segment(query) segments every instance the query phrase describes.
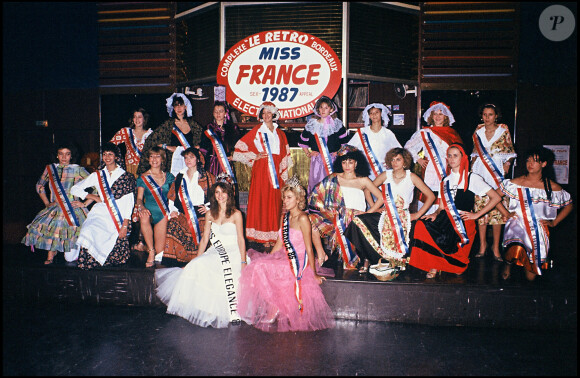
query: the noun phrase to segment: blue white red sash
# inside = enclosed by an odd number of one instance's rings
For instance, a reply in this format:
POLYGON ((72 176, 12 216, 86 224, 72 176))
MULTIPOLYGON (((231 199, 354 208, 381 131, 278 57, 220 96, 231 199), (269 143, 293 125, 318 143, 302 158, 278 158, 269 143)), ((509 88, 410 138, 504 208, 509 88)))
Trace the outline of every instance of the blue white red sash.
POLYGON ((326 141, 320 135, 316 133, 314 135, 323 163, 327 176, 333 173, 331 156, 330 155, 326 141))
POLYGON ((474 132, 473 138, 474 146, 478 154, 484 165, 491 175, 497 186, 505 179, 487 150, 478 134, 474 132))
POLYGON ((335 214, 334 222, 335 234, 337 237, 339 246, 341 251, 340 252, 342 256, 344 265, 348 269, 354 269, 358 260, 358 256, 355 252, 351 246, 349 241, 344 234, 346 228, 342 219, 338 214, 335 214))
POLYGON ((370 145, 367 134, 363 133, 361 129, 358 129, 358 133, 362 143, 363 151, 375 176, 378 177, 380 173, 384 172, 382 165, 377 158, 370 145))
POLYGON ((395 238, 395 243, 398 251, 402 256, 409 255, 409 249, 405 239, 403 226, 399 215, 396 207, 394 203, 393 196, 390 183, 383 184, 383 189, 382 193, 388 220, 391 226, 391 230, 395 238))
POLYGON ((141 150, 140 150, 135 142, 135 138, 134 136, 133 129, 131 128, 125 128, 129 142, 130 143, 126 144, 129 148, 131 148, 134 154, 140 158, 141 158, 142 154, 141 150))
POLYGON ((541 274, 540 267, 541 266, 540 239, 539 221, 535 215, 531 194, 529 188, 521 188, 517 188, 521 211, 522 211, 525 229, 531 241, 533 250, 531 252, 533 264, 538 274, 541 274))
POLYGON ((449 181, 441 181, 441 190, 443 202, 444 207, 447 213, 453 227, 460 239, 459 247, 460 247, 469 243, 469 238, 468 238, 464 223, 457 209, 452 195, 450 189, 449 185, 449 181))
POLYGON ((185 135, 183 133, 178 127, 174 125, 172 131, 172 132, 177 138, 181 145, 186 149, 191 147, 189 143, 186 139, 185 135))
POLYGON ((301 280, 305 269, 307 264, 308 258, 307 254, 305 251, 302 267, 301 265, 296 251, 290 240, 290 226, 289 217, 290 213, 288 211, 284 217, 283 222, 282 235, 284 244, 286 248, 288 259, 296 279, 295 282, 295 295, 299 304, 298 308, 302 313, 303 309, 303 304, 301 292, 301 280))
MULTIPOLYGON (((79 228, 80 224, 75 214, 74 209, 68 197, 67 196, 61 181, 59 178, 57 168, 55 164, 47 164, 47 169, 49 177, 49 184, 51 188, 52 193, 54 193, 57 202, 62 211, 69 226, 75 226, 79 228)), ((64 166, 63 171, 64 173, 64 166)))
POLYGON ((154 180, 153 176, 149 175, 144 175, 143 180, 145 184, 151 193, 160 210, 161 210, 165 218, 169 218, 170 211, 169 209, 169 205, 167 197, 163 194, 162 189, 154 180))
POLYGON ((259 132, 258 133, 263 150, 267 153, 268 165, 268 169, 269 177, 274 189, 279 189, 280 187, 278 180, 277 174, 275 169, 274 162, 270 146, 268 141, 268 137, 265 133, 259 132))
POLYGON ((113 221, 118 232, 120 232, 123 223, 123 219, 117 205, 111 189, 108 182, 105 171, 106 167, 105 169, 96 171, 99 183, 99 187, 102 194, 104 198, 105 203, 113 221))
POLYGON ((180 188, 178 194, 180 200, 182 204, 183 210, 188 222, 189 227, 193 237, 194 245, 199 245, 201 234, 199 223, 198 219, 187 188, 187 183, 185 179, 182 179, 180 188))
POLYGON ((445 170, 446 172, 446 167, 444 166, 443 161, 440 156, 433 140, 429 132, 422 130, 421 134, 424 144, 432 162, 433 162, 434 167, 439 180, 442 180, 446 175, 445 170))
POLYGON ((205 135, 208 137, 212 144, 216 153, 216 155, 221 166, 223 171, 229 175, 233 180, 235 184, 236 181, 235 176, 232 168, 227 158, 227 155, 223 146, 223 144, 219 138, 209 129, 205 130, 205 135))

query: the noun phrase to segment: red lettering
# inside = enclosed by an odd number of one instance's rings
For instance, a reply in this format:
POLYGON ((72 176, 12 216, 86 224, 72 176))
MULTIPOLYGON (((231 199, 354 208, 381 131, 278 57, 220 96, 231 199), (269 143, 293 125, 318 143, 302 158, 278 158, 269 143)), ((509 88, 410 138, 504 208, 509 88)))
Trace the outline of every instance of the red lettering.
POLYGON ((318 70, 321 68, 321 64, 313 64, 309 66, 306 82, 309 85, 314 85, 318 84, 318 80, 313 78, 318 77, 320 73, 316 70, 318 70))
POLYGON ((243 77, 248 77, 249 75, 250 74, 245 72, 251 68, 251 66, 249 65, 240 65, 240 66, 237 79, 236 80, 236 84, 240 84, 241 81, 243 77))
POLYGON ((292 74, 292 82, 297 85, 303 84, 305 80, 302 76, 300 79, 297 75, 298 72, 306 69, 306 65, 298 65, 294 70, 292 74))
POLYGON ((279 85, 283 79, 283 83, 287 85, 290 82, 291 78, 292 70, 293 66, 281 65, 279 69, 277 80, 276 79, 276 84, 279 85))
POLYGON ((251 75, 249 84, 261 84, 260 77, 259 77, 264 71, 264 67, 261 65, 254 65, 252 68, 252 75, 251 75))
POLYGON ((265 84, 266 84, 268 80, 270 84, 274 84, 275 82, 276 67, 273 65, 269 65, 268 67, 267 65, 266 71, 262 79, 262 83, 265 84))

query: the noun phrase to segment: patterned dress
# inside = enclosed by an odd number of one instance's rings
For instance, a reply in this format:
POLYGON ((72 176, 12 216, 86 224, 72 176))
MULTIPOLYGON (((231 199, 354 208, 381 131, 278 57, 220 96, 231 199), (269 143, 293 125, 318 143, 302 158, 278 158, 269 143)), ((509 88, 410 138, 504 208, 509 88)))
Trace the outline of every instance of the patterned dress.
MULTIPOLYGON (((485 135, 485 129, 484 124, 479 124, 474 133, 474 139, 477 135, 482 142, 502 176, 505 175, 503 164, 509 160, 517 156, 512 141, 508 127, 504 124, 499 124, 494 134, 489 141, 485 135)), ((470 157, 476 158, 471 168, 471 171, 478 174, 494 189, 499 188, 497 184, 479 156, 475 148, 470 157)), ((492 225, 496 224, 500 225, 505 223, 502 218, 501 213, 495 208, 477 220, 479 225, 492 225)), ((489 201, 489 196, 475 196, 474 212, 481 210, 489 201)), ((504 196, 503 203, 507 209, 508 203, 508 199, 504 196)))
MULTIPOLYGON (((227 157, 233 155, 235 143, 232 145, 228 144, 228 139, 230 138, 236 142, 239 140, 240 132, 238 127, 235 123, 228 126, 220 127, 214 121, 206 126, 206 130, 211 130, 213 134, 217 136, 221 141, 227 157), (228 137, 226 139, 226 133, 228 137)), ((212 173, 216 178, 223 170, 217 156, 212 143, 205 133, 201 135, 200 150, 205 159, 205 163, 204 167, 206 171, 212 173)), ((233 163, 229 165, 234 169, 233 163)))
MULTIPOLYGON (((51 251, 68 252, 76 248, 75 244, 80 232, 81 227, 72 226, 69 225, 61 208, 56 201, 55 193, 51 190, 50 201, 53 204, 41 210, 27 227, 28 231, 22 240, 22 243, 28 246, 51 251)), ((71 194, 70 190, 72 186, 90 175, 82 166, 71 164, 66 166, 57 165, 57 169, 59 177, 69 201, 74 201, 77 199, 71 194)), ((37 191, 43 191, 49 180, 48 168, 47 166, 37 183, 37 191)), ((74 208, 74 212, 81 226, 87 217, 88 210, 84 207, 80 208, 74 208)))
POLYGON ((140 162, 140 155, 135 150, 133 146, 136 146, 139 151, 142 151, 144 146, 145 141, 153 132, 152 128, 147 130, 140 140, 136 136, 133 129, 129 127, 126 127, 121 129, 115 134, 111 140, 111 142, 117 145, 125 144, 126 148, 125 161, 127 171, 137 177, 137 169, 140 162), (133 136, 133 141, 131 141, 130 137, 131 133, 133 136))

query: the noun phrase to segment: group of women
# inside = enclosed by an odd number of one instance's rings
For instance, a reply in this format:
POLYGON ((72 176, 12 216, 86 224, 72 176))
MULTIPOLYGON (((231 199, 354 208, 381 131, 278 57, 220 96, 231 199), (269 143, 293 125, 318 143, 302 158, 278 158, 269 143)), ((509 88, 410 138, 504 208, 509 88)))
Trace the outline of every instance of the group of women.
POLYGON ((215 102, 213 122, 204 129, 192 119, 192 106, 186 96, 177 92, 167 99, 168 120, 153 131, 147 128, 148 115, 144 109, 135 110, 129 125, 102 146, 102 162, 97 171, 90 174, 83 168, 71 163, 74 147, 58 146, 58 164, 49 164, 37 184, 37 192, 47 207, 34 218, 22 243, 50 251, 45 264, 51 264, 57 252, 64 252, 68 261, 77 260, 81 269, 125 263, 130 256, 129 234, 138 223, 147 251, 146 267, 155 267, 156 261, 188 263, 185 267, 156 269, 157 295, 168 307, 167 311, 202 326, 222 327, 241 320, 267 331, 324 330, 335 323, 318 285, 325 279, 316 271, 331 257, 342 263, 345 268, 368 272, 369 266, 384 258, 395 269, 404 269, 407 264, 427 272, 428 279, 443 271, 458 274, 464 273, 478 228, 480 236, 479 258, 486 253, 486 225, 492 225, 494 238, 491 250, 495 259, 501 260, 499 245, 502 223, 506 223, 503 246, 507 248, 503 278, 509 278, 512 262, 525 267, 529 280, 542 273, 549 247, 548 230, 563 220, 573 210, 570 195, 548 176, 553 159, 544 147, 526 153, 526 175, 511 180, 504 178, 516 156, 507 125, 498 124, 499 111, 493 103, 482 106, 482 122, 473 134, 474 150, 469 157, 457 132, 451 127, 455 120, 447 104, 434 101, 423 116, 428 125, 415 133, 403 148, 388 127, 390 110, 382 104, 372 103, 363 110, 364 126, 351 137, 336 114, 338 107, 328 96, 319 99, 298 143, 311 159, 308 190, 288 174, 293 163, 287 138, 276 122, 280 115, 276 105, 268 101, 259 106, 258 117, 262 123, 243 135, 231 120, 227 103, 215 102), (237 208, 236 178, 232 160, 252 167, 245 229, 241 212, 237 208), (246 249, 245 239, 273 247, 269 255, 246 249), (415 190, 420 194, 417 212, 409 213, 415 190), (126 145, 125 161, 120 156, 119 143, 126 145), (51 203, 43 190, 47 183, 51 189, 51 203), (415 160, 420 167, 420 175, 411 171, 415 160))

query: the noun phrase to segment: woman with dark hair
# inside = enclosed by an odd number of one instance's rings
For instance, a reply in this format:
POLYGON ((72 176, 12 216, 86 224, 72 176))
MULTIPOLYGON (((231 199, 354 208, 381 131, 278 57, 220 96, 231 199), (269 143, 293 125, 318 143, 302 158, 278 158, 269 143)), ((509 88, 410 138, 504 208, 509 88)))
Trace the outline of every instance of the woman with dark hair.
POLYGON ((78 260, 78 267, 82 269, 91 269, 96 267, 118 265, 126 263, 130 256, 130 249, 128 237, 131 231, 131 224, 130 219, 134 205, 135 180, 134 176, 124 170, 119 148, 111 142, 107 142, 102 147, 102 162, 98 170, 71 188, 71 193, 80 198, 96 201, 81 228, 77 243, 80 248, 78 260), (98 194, 89 194, 84 190, 91 187, 96 188, 98 194))
POLYGON ((569 193, 552 179, 554 156, 553 152, 542 146, 536 146, 527 151, 524 157, 526 164, 527 173, 512 180, 506 179, 500 185, 498 192, 502 195, 507 195, 509 199, 509 211, 501 206, 499 208, 503 216, 508 219, 505 225, 503 243, 503 247, 507 249, 504 257, 506 264, 501 276, 504 280, 509 279, 511 272, 511 267, 513 263, 524 268, 527 279, 531 281, 548 268, 549 234, 548 227, 554 227, 562 221, 569 215, 573 208, 572 200, 569 193))
MULTIPOLYGON (((166 99, 166 107, 170 118, 155 129, 155 131, 146 139, 143 149, 143 154, 147 153, 153 146, 158 146, 166 150, 166 161, 161 167, 164 172, 171 172, 174 176, 185 166, 181 152, 190 147, 194 147, 199 148, 203 128, 192 118, 192 106, 187 96, 181 93, 174 93, 166 99)), ((141 174, 149 169, 149 162, 141 160, 136 174, 141 174)))
POLYGON ((280 190, 288 178, 288 171, 293 165, 290 149, 286 135, 275 122, 280 118, 280 114, 276 106, 270 102, 263 102, 258 111, 258 116, 262 124, 253 128, 236 143, 233 159, 251 167, 251 180, 248 200, 246 230, 246 237, 250 241, 264 244, 268 248, 273 246, 278 237, 279 223, 282 209, 281 194, 280 190))
POLYGON ((148 258, 145 265, 147 267, 155 267, 155 261, 161 261, 164 249, 167 229, 167 224, 171 211, 167 197, 167 193, 175 178, 171 173, 162 171, 161 167, 165 161, 166 157, 165 149, 155 146, 149 150, 145 156, 149 163, 150 169, 141 175, 137 180, 136 184, 137 186, 136 211, 139 216, 141 230, 143 234, 148 250, 148 258))
POLYGON ((409 265, 428 272, 426 278, 434 278, 440 270, 461 275, 466 269, 469 262, 469 256, 476 232, 476 220, 495 207, 501 200, 500 196, 476 173, 468 173, 469 159, 461 144, 451 144, 447 150, 446 159, 448 165, 445 178, 441 181, 439 191, 439 207, 435 213, 422 216, 415 225, 411 242, 409 265), (490 197, 490 201, 479 212, 473 212, 474 196, 485 194, 490 197))
POLYGON ((156 292, 161 301, 167 305, 167 313, 180 316, 194 324, 204 327, 225 328, 232 322, 242 321, 237 312, 237 287, 242 268, 247 264, 245 244, 243 233, 243 221, 241 212, 235 208, 233 187, 226 181, 218 181, 210 188, 210 210, 206 215, 206 224, 199 248, 199 256, 192 260, 183 268, 169 268, 156 270, 155 275, 157 286, 156 292))
POLYGON ((84 202, 78 200, 71 192, 72 186, 88 177, 89 173, 83 167, 72 163, 76 158, 75 154, 76 150, 71 144, 64 143, 57 145, 56 152, 57 164, 53 163, 47 165, 36 185, 36 191, 45 205, 44 209, 39 212, 27 227, 28 231, 22 240, 23 244, 31 247, 49 251, 44 265, 52 264, 54 258, 58 252, 64 252, 66 261, 74 261, 78 255, 78 249, 75 244, 82 225, 86 218, 88 211, 85 207, 92 201, 88 200, 84 202), (46 195, 45 187, 48 183, 50 190, 50 201, 46 195))
POLYGON ((381 188, 383 201, 385 201, 385 209, 380 213, 363 214, 355 216, 346 231, 346 236, 353 244, 362 263, 359 272, 364 273, 368 272, 370 264, 377 264, 381 258, 387 260, 393 268, 404 270, 409 252, 409 235, 411 228, 411 223, 424 215, 435 199, 435 195, 418 176, 410 171, 413 161, 410 152, 403 148, 398 147, 388 151, 385 157, 385 165, 387 169, 374 180, 374 185, 381 188), (426 199, 425 206, 415 213, 410 213, 409 207, 412 202, 415 188, 419 189, 426 199))
POLYGON ((205 204, 208 200, 208 191, 215 181, 214 175, 204 170, 200 158, 199 150, 191 147, 182 152, 185 161, 186 167, 179 172, 169 190, 167 197, 170 201, 171 215, 167 228, 165 251, 163 257, 163 265, 168 265, 170 260, 172 265, 176 262, 186 263, 198 256, 198 249, 205 226, 205 215, 207 211, 205 204))
MULTIPOLYGON (((479 111, 483 123, 478 125, 473 135, 474 150, 471 155, 471 171, 480 175, 493 189, 497 190, 504 177, 509 171, 511 165, 516 155, 508 127, 504 124, 498 124, 497 121, 501 116, 499 108, 493 104, 484 104, 479 111)), ((478 220, 478 230, 480 243, 479 252, 474 256, 477 258, 484 257, 487 249, 487 226, 491 224, 493 233, 493 241, 491 249, 495 261, 503 261, 500 252, 499 246, 502 226, 505 222, 500 212, 496 207, 478 220)), ((481 197, 476 195, 475 199, 474 212, 479 211, 489 201, 489 197, 485 196, 481 197)), ((507 207, 507 201, 502 204, 507 207)))
POLYGON ((300 136, 300 140, 298 144, 304 151, 307 157, 311 158, 308 183, 308 193, 311 193, 314 186, 327 176, 332 173, 332 165, 338 151, 342 145, 346 144, 350 138, 348 132, 341 121, 337 116, 338 107, 328 96, 323 96, 316 101, 313 109, 314 115, 307 122, 300 136))
POLYGON ((125 157, 126 170, 137 178, 137 169, 140 162, 145 141, 153 132, 152 128, 147 129, 149 115, 146 110, 142 108, 139 108, 133 111, 132 116, 129 120, 129 126, 121 129, 116 133, 110 141, 116 145, 120 145, 124 144, 126 152, 125 157))
POLYGON ((337 249, 338 258, 347 269, 355 269, 358 258, 351 243, 344 236, 344 232, 355 215, 366 212, 367 204, 364 193, 365 188, 378 199, 367 212, 377 211, 383 203, 381 192, 368 178, 370 170, 367 160, 361 151, 349 145, 344 145, 339 150, 333 165, 333 173, 322 180, 313 190, 309 198, 309 216, 312 226, 312 239, 320 266, 329 258, 323 247, 321 238, 325 238, 330 248, 329 255, 333 255, 337 249))

